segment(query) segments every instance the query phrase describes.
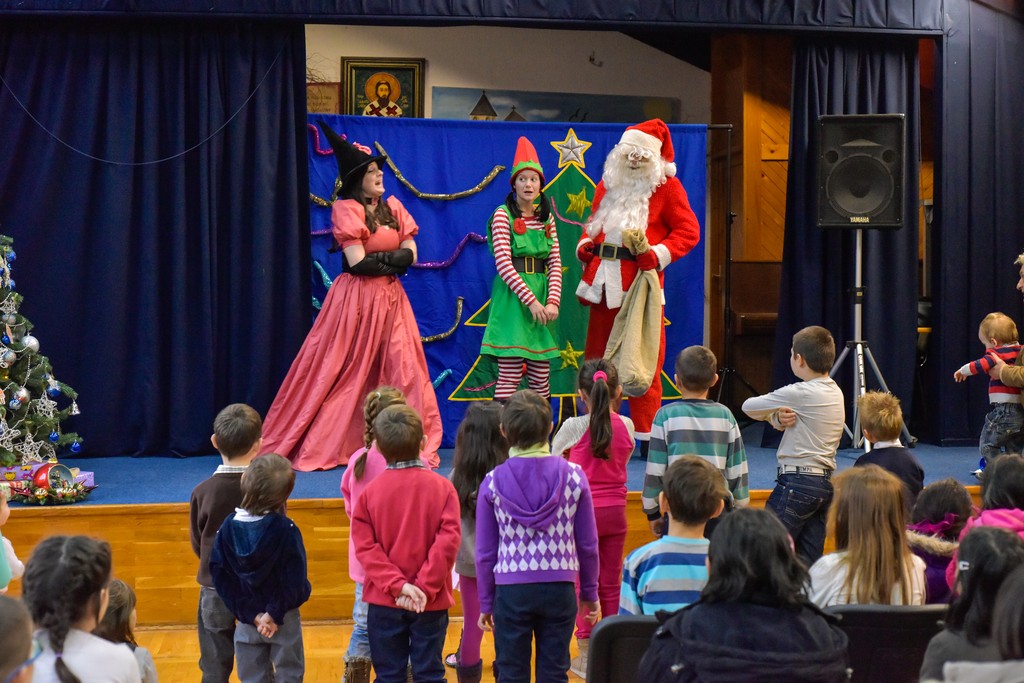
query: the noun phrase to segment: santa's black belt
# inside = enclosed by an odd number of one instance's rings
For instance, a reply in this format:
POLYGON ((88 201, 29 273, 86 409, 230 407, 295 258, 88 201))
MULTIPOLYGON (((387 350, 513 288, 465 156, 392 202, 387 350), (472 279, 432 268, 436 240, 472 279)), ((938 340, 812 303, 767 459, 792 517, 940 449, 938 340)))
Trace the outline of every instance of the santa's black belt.
POLYGON ((595 255, 602 259, 611 260, 636 260, 635 255, 627 248, 611 244, 607 244, 601 243, 595 251, 595 255))
POLYGON ((542 273, 546 272, 547 258, 527 257, 512 257, 511 261, 514 268, 517 272, 527 274, 542 273))

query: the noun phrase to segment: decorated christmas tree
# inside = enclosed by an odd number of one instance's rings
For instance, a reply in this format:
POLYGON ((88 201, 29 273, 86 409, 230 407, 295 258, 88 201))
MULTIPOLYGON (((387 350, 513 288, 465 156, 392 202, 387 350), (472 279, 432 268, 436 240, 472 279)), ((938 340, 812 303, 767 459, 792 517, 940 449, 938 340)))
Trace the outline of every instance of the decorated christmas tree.
POLYGON ((0 465, 6 468, 56 460, 57 455, 66 450, 76 454, 80 449, 81 439, 77 433, 63 431, 62 424, 68 417, 79 413, 76 391, 57 379, 48 358, 40 353, 40 341, 31 334, 32 324, 20 311, 23 296, 16 291, 12 270, 16 257, 12 238, 0 234, 0 346, 0 465))

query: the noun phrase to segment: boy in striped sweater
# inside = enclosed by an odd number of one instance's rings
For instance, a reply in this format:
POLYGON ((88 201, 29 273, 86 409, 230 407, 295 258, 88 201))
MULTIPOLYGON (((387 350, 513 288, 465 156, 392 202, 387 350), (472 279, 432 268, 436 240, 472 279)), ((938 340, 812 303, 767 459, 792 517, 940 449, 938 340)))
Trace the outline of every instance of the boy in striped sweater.
POLYGON ((684 456, 675 460, 664 474, 664 489, 659 495, 659 504, 669 515, 667 534, 630 553, 624 563, 618 614, 635 615, 653 615, 659 611, 674 612, 696 601, 708 580, 708 555, 709 541, 704 537, 707 523, 723 511, 726 493, 723 481, 717 469, 706 460, 696 456, 684 456))
MULTIPOLYGON (((973 473, 979 478, 990 460, 1003 452, 1020 452, 1024 442, 1021 437, 1021 432, 1024 427, 1024 409, 1021 404, 1021 389, 1006 385, 997 378, 990 378, 988 391, 990 406, 979 440, 979 448, 982 456, 981 467, 973 473)), ((986 348, 986 355, 967 363, 954 373, 955 381, 962 382, 972 375, 984 375, 994 366, 993 355, 998 356, 1006 365, 1014 365, 1020 350, 1017 328, 1013 320, 1002 313, 997 312, 986 315, 979 327, 979 339, 986 348)))
MULTIPOLYGON (((711 350, 703 346, 691 346, 680 352, 675 362, 675 381, 682 395, 681 400, 663 407, 656 414, 652 425, 651 442, 642 497, 643 509, 655 534, 659 536, 667 532, 659 505, 659 495, 662 491, 665 472, 672 462, 685 455, 696 455, 710 462, 724 477, 730 500, 726 507, 749 505, 748 467, 742 436, 738 425, 729 408, 708 398, 709 390, 717 381, 717 360, 711 350)), ((709 537, 713 524, 708 530, 709 537)))

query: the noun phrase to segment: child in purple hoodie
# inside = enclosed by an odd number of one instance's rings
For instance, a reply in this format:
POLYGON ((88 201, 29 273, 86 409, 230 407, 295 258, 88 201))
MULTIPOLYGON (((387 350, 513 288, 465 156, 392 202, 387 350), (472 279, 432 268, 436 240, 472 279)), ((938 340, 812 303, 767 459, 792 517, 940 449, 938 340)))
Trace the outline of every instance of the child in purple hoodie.
POLYGON ((533 640, 537 642, 535 680, 548 683, 567 682, 570 663, 570 644, 577 614, 574 580, 580 576, 580 607, 587 611, 587 621, 594 624, 600 617, 598 598, 598 540, 589 484, 580 467, 550 453, 547 442, 552 416, 549 403, 530 389, 514 393, 503 410, 502 429, 509 443, 509 459, 485 476, 478 495, 476 533, 476 565, 482 629, 494 631, 497 664, 503 683, 529 683, 533 640))

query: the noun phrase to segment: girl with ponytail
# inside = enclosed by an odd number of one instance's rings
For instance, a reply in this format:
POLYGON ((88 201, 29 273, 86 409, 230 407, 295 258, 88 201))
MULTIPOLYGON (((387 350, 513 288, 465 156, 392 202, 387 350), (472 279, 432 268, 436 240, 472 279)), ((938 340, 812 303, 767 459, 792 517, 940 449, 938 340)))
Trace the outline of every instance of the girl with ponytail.
MULTIPOLYGON (((600 564, 598 591, 602 615, 616 615, 619 610, 619 599, 622 576, 622 562, 627 526, 626 518, 627 464, 634 449, 634 429, 632 421, 616 412, 622 396, 615 365, 604 359, 590 359, 583 364, 577 380, 579 394, 589 414, 566 420, 552 441, 552 454, 567 454, 568 460, 582 467, 590 485, 597 527, 600 564)), ((571 671, 582 677, 586 674, 590 630, 592 626, 580 615, 577 619, 577 637, 580 654, 572 660, 571 671)))
POLYGON ((33 682, 83 683, 100 680, 112 683, 140 683, 140 672, 132 652, 126 647, 112 643, 91 633, 101 621, 109 601, 108 585, 111 577, 111 551, 108 542, 83 536, 53 536, 43 540, 34 550, 27 564, 23 582, 23 599, 38 630, 37 634, 43 651, 35 664, 33 682))

